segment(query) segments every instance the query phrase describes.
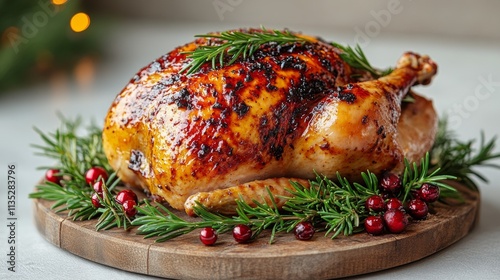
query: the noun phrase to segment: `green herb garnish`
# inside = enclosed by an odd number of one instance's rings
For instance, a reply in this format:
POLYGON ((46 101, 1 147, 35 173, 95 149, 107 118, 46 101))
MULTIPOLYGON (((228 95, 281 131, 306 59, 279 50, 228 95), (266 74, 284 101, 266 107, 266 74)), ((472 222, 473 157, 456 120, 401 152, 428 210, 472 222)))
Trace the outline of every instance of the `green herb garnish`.
POLYGON ((206 62, 210 62, 214 70, 218 64, 222 68, 225 64, 224 60, 226 56, 231 57, 225 65, 232 65, 240 56, 244 59, 253 55, 263 44, 274 43, 282 45, 285 44, 299 42, 304 43, 308 41, 287 31, 267 30, 262 28, 262 32, 238 31, 226 31, 219 34, 214 34, 196 35, 195 37, 218 40, 222 43, 215 43, 211 45, 200 46, 193 51, 187 52, 188 56, 192 61, 180 71, 182 72, 187 70, 187 74, 191 74, 195 72, 206 62))
MULTIPOLYGON (((87 169, 95 165, 107 167, 111 171, 102 151, 101 130, 94 126, 88 127, 88 135, 77 136, 80 120, 72 121, 61 117, 62 127, 52 134, 45 134, 38 131, 45 145, 34 145, 42 152, 38 154, 58 160, 56 166, 66 178, 61 186, 50 182, 39 183, 36 191, 30 194, 30 198, 37 198, 56 202, 52 206, 57 212, 68 211, 68 216, 78 220, 97 218, 96 230, 118 227, 128 228, 137 225, 138 232, 148 238, 155 238, 159 241, 165 241, 190 232, 195 229, 209 226, 221 233, 229 231, 235 224, 246 224, 253 229, 253 238, 257 238, 262 231, 267 229, 271 231, 270 243, 274 241, 276 233, 292 231, 299 222, 309 221, 319 230, 325 231, 325 235, 334 238, 340 234, 350 235, 363 229, 360 223, 371 213, 364 207, 367 198, 375 194, 380 194, 377 176, 369 171, 361 173, 362 182, 351 182, 339 174, 334 178, 326 178, 318 174, 315 179, 310 181, 310 187, 306 188, 295 182, 291 182, 292 188, 284 206, 279 210, 277 206, 258 203, 253 207, 241 200, 237 200, 237 215, 226 216, 210 212, 199 203, 195 208, 195 212, 200 218, 194 221, 182 219, 160 203, 152 204, 146 200, 135 208, 139 211, 134 220, 126 216, 122 206, 115 201, 116 187, 120 182, 114 173, 108 178, 103 187, 102 208, 94 208, 90 200, 95 190, 85 181, 84 173, 87 169)), ((486 182, 486 178, 476 171, 474 167, 485 166, 500 168, 498 164, 492 164, 491 160, 500 158, 500 153, 494 153, 495 138, 485 142, 483 134, 478 150, 474 149, 472 141, 464 142, 456 140, 446 128, 446 121, 440 123, 440 131, 433 149, 418 163, 405 162, 405 169, 402 176, 403 190, 398 198, 405 202, 411 198, 411 192, 426 183, 434 184, 443 190, 442 195, 453 197, 458 196, 456 190, 448 184, 449 180, 461 182, 473 189, 477 188, 474 178, 486 182)), ((269 191, 270 201, 274 201, 273 195, 269 191)), ((43 167, 47 169, 55 167, 43 167)))
MULTIPOLYGON (((195 213, 204 221, 196 222, 189 222, 178 217, 162 206, 158 206, 162 211, 148 204, 148 210, 138 210, 145 215, 136 219, 131 224, 139 226, 139 233, 144 234, 148 237, 159 237, 159 241, 164 241, 195 229, 210 226, 222 233, 228 231, 233 226, 239 224, 245 224, 251 227, 255 239, 263 229, 271 229, 270 243, 274 241, 276 232, 290 232, 299 222, 310 221, 333 238, 340 234, 349 235, 363 230, 361 223, 370 213, 365 207, 365 203, 368 197, 379 193, 378 180, 375 174, 368 171, 362 173, 363 183, 351 182, 337 173, 336 181, 317 175, 316 179, 310 181, 310 187, 306 188, 296 182, 291 182, 293 187, 281 212, 276 205, 268 205, 255 202, 257 206, 253 208, 241 200, 237 200, 237 215, 230 217, 210 212, 201 205, 195 206, 195 213)), ((426 183, 432 183, 453 192, 457 191, 445 182, 456 177, 445 175, 440 175, 439 168, 429 173, 429 156, 425 156, 420 165, 407 163, 403 183, 404 193, 400 196, 403 202, 407 200, 410 190, 415 189, 426 183)), ((270 201, 275 201, 273 196, 269 191, 270 201)))
POLYGON ((53 133, 46 134, 35 128, 45 145, 32 145, 40 152, 36 154, 56 160, 57 165, 49 167, 43 167, 39 169, 59 169, 59 174, 64 177, 62 186, 51 182, 44 182, 38 185, 36 191, 30 194, 28 198, 38 198, 55 202, 51 207, 56 213, 66 211, 73 220, 88 220, 99 216, 96 226, 96 230, 118 227, 127 228, 130 224, 130 220, 125 214, 123 208, 113 199, 116 192, 115 188, 120 182, 109 165, 102 148, 102 130, 93 124, 87 128, 87 135, 79 136, 78 132, 82 125, 81 118, 70 120, 58 115, 63 125, 53 133), (85 172, 93 166, 100 166, 106 169, 110 176, 103 185, 103 195, 101 202, 102 208, 95 208, 92 203, 91 198, 94 193, 93 187, 85 181, 85 172))
MULTIPOLYGON (((297 43, 306 44, 311 42, 305 38, 294 34, 288 31, 268 30, 262 27, 262 31, 226 31, 219 34, 211 34, 197 35, 194 37, 204 38, 214 40, 213 44, 200 46, 192 51, 186 52, 188 58, 193 59, 180 71, 182 72, 187 70, 186 74, 192 74, 199 70, 204 63, 209 62, 214 70, 217 66, 231 65, 240 57, 244 59, 250 57, 263 45, 271 43, 281 45, 292 43, 297 43), (229 61, 225 62, 225 57, 230 57, 229 61)), ((375 78, 387 75, 392 71, 391 67, 385 70, 376 69, 371 66, 360 46, 358 44, 354 49, 349 46, 345 46, 335 43, 330 43, 334 46, 338 48, 342 51, 340 57, 353 68, 364 70, 368 72, 375 78)))
POLYGON ((358 45, 354 48, 349 46, 345 46, 335 43, 330 43, 334 46, 338 48, 343 51, 340 55, 343 60, 352 67, 358 69, 364 70, 368 72, 376 79, 383 76, 390 74, 393 70, 392 68, 388 68, 384 70, 375 69, 369 62, 360 46, 358 45))
POLYGON ((500 153, 494 153, 496 137, 491 138, 488 142, 485 139, 485 134, 481 132, 479 143, 479 147, 475 147, 476 140, 464 141, 457 139, 456 135, 448 129, 447 118, 440 119, 439 127, 435 142, 431 151, 432 164, 434 168, 440 168, 442 172, 457 177, 457 181, 476 191, 478 187, 475 179, 479 180, 483 182, 488 182, 487 178, 477 171, 476 168, 481 167, 491 167, 500 169, 500 165, 492 163, 492 160, 500 158, 500 153))

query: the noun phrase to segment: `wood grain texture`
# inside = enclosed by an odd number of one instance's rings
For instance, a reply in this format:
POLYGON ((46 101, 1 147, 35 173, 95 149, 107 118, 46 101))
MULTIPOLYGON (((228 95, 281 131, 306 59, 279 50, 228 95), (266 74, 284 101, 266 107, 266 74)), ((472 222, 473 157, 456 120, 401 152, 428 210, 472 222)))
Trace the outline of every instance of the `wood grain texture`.
MULTIPOLYGON (((421 259, 447 247, 467 235, 477 221, 480 201, 479 193, 471 191, 461 186, 457 186, 465 198, 465 203, 450 205, 436 203, 432 212, 426 220, 412 222, 404 233, 373 236, 363 233, 347 237, 341 236, 333 240, 318 233, 309 241, 297 241, 292 234, 278 234, 274 244, 269 245, 269 232, 264 232, 258 240, 249 244, 237 244, 230 234, 221 234, 215 246, 203 246, 198 239, 198 231, 177 238, 163 243, 155 243, 136 234, 134 229, 127 231, 120 229, 96 232, 94 228, 95 221, 75 221, 68 219, 62 214, 56 214, 50 208, 51 202, 35 199, 34 215, 37 226, 41 234, 51 243, 74 254, 95 262, 128 271, 162 277, 180 279, 329 279, 363 274, 399 266, 421 259)), ((183 217, 181 212, 175 213, 183 217)))

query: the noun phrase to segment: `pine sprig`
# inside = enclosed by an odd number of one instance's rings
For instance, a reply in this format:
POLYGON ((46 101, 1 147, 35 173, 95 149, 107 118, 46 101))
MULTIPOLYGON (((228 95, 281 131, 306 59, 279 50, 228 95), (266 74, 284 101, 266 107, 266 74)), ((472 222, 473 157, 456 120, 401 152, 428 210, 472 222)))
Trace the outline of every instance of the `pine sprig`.
POLYGON ((272 43, 280 45, 291 43, 306 43, 306 39, 293 34, 288 31, 268 30, 263 27, 261 32, 253 31, 226 31, 219 34, 212 34, 196 35, 195 37, 214 40, 212 45, 199 46, 193 51, 186 52, 188 58, 193 60, 180 71, 182 72, 187 70, 187 74, 191 74, 195 72, 206 62, 210 62, 214 70, 218 65, 221 67, 232 64, 241 57, 244 59, 253 55, 262 45, 272 43), (229 61, 225 62, 225 57, 230 57, 229 61))

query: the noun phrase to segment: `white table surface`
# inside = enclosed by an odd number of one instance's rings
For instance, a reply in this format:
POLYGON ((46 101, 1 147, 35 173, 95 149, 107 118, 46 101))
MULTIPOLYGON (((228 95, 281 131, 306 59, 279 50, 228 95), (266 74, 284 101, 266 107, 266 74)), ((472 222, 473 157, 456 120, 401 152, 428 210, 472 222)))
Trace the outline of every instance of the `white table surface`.
MULTIPOLYGON (((153 279, 146 276, 122 271, 86 260, 58 248, 45 240, 36 229, 32 213, 32 203, 27 197, 44 173, 36 167, 53 164, 50 160, 35 156, 30 144, 41 143, 32 126, 45 131, 54 131, 59 123, 55 113, 59 111, 68 117, 82 116, 86 120, 95 119, 100 125, 114 97, 140 68, 169 50, 192 39, 192 35, 215 30, 223 30, 237 26, 208 23, 177 24, 131 22, 113 28, 106 38, 106 50, 110 55, 98 62, 93 82, 89 85, 81 87, 69 73, 66 79, 17 89, 0 96, 0 174, 1 198, 0 222, 7 225, 6 188, 7 164, 16 162, 18 171, 17 216, 17 273, 7 272, 7 229, 5 225, 0 226, 0 279, 86 279, 153 279)), ((455 127, 460 138, 467 139, 477 138, 483 129, 488 138, 500 134, 500 67, 499 41, 390 34, 381 34, 370 42, 364 49, 373 64, 382 67, 394 64, 400 54, 407 50, 429 54, 439 65, 439 75, 429 87, 418 87, 418 91, 434 99, 436 107, 440 114, 447 113, 458 121, 455 127)), ((357 277, 363 279, 500 279, 500 172, 492 169, 480 169, 489 179, 491 183, 482 183, 480 187, 482 196, 480 221, 476 228, 466 237, 452 246, 422 260, 393 269, 357 277)), ((353 34, 320 27, 302 27, 298 25, 288 27, 343 43, 353 44, 353 34)), ((386 256, 394 259, 398 256, 386 256)))

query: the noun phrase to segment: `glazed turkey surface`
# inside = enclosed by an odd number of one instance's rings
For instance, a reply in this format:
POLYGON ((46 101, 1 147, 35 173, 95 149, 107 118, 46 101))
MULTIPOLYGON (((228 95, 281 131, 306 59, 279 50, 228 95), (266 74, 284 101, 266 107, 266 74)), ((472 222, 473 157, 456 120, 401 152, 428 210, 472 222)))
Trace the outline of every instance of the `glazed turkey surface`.
POLYGON ((412 161, 419 160, 432 146, 437 126, 437 118, 432 102, 412 92, 414 102, 402 104, 402 100, 415 84, 428 84, 437 70, 436 64, 428 57, 408 52, 401 57, 392 73, 376 80, 359 81, 354 78, 358 72, 340 58, 340 50, 320 40, 305 44, 297 43, 281 46, 274 44, 263 45, 251 58, 237 60, 234 64, 213 69, 208 62, 197 72, 189 75, 180 71, 191 59, 184 53, 202 45, 220 43, 202 38, 177 48, 140 70, 116 98, 108 111, 103 132, 103 146, 110 163, 125 183, 146 189, 153 195, 163 198, 175 209, 184 209, 191 215, 194 201, 199 201, 214 211, 230 213, 234 210, 234 199, 241 195, 247 202, 264 197, 266 185, 276 194, 285 194, 291 179, 307 185, 307 179, 315 178, 315 172, 333 178, 337 172, 353 180, 359 179, 360 172, 368 170, 378 174, 388 171, 400 171, 405 157, 412 161))

